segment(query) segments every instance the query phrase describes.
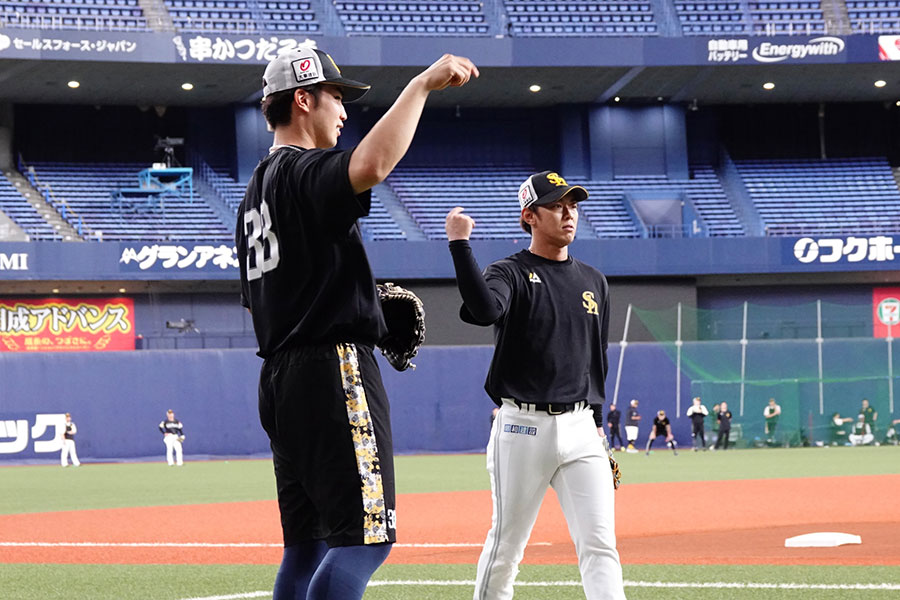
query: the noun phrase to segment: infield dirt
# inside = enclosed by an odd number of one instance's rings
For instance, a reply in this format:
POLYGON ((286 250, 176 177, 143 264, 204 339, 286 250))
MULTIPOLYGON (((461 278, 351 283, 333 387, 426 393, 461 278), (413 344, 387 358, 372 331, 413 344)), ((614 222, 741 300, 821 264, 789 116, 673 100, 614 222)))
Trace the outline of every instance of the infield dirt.
MULTIPOLYGON (((616 492, 618 549, 624 564, 791 564, 900 566, 900 509, 900 475, 662 483, 624 485, 616 492), (817 531, 837 531, 861 535, 863 544, 833 548, 784 548, 784 538, 817 531)), ((0 515, 3 547, 1 563, 188 564, 277 564, 281 559, 279 518, 275 501, 250 502, 0 515)), ((491 499, 488 491, 408 494, 398 496, 398 543, 387 561, 391 563, 475 563, 490 523, 491 499)), ((559 504, 551 491, 546 497, 523 562, 533 564, 567 564, 577 560, 559 504)))

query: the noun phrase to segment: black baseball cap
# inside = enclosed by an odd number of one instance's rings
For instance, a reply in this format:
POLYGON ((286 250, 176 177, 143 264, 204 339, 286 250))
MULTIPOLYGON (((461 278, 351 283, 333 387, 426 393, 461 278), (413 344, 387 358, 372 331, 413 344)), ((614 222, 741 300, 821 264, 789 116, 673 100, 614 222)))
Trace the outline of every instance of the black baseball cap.
POLYGON ((570 193, 573 201, 579 202, 588 198, 588 193, 585 188, 575 185, 569 185, 558 173, 548 170, 530 176, 519 188, 518 198, 522 209, 532 206, 544 205, 555 202, 570 193))
POLYGON ((314 48, 301 47, 282 53, 269 63, 263 76, 263 98, 277 92, 310 86, 321 82, 343 87, 343 102, 348 103, 359 99, 369 91, 370 85, 342 77, 340 70, 327 52, 314 48))

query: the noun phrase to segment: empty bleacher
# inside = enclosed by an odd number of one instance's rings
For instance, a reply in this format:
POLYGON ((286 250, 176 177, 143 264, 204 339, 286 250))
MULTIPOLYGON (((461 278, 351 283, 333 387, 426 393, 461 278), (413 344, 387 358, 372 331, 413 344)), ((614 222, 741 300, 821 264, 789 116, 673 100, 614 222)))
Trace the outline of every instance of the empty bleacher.
POLYGON ((526 238, 527 234, 519 226, 519 204, 516 196, 519 186, 533 171, 526 166, 508 166, 468 167, 463 168, 399 167, 388 177, 387 182, 429 240, 447 239, 444 227, 446 214, 455 206, 463 206, 476 223, 471 239, 509 239, 526 238))
POLYGON ((900 232, 900 194, 890 166, 885 158, 863 159, 803 160, 781 161, 753 160, 734 161, 736 166, 761 217, 768 235, 841 234, 855 233, 871 234, 900 232))
MULTIPOLYGON (((377 241, 388 240, 403 240, 407 237, 405 232, 401 230, 373 190, 370 215, 360 220, 360 228, 364 239, 377 241)), ((235 215, 243 198, 247 184, 238 182, 228 174, 227 169, 220 167, 212 167, 202 169, 202 176, 207 184, 213 189, 220 199, 235 215)))
POLYGON ((546 36, 567 36, 571 37, 588 36, 654 36, 660 34, 649 0, 502 0, 507 14, 508 35, 523 37, 546 36))
POLYGON ((114 31, 149 31, 144 13, 137 0, 2 0, 0 4, 0 9, 5 25, 12 27, 52 29, 95 30, 114 31))
POLYGON ((749 5, 753 26, 753 33, 770 35, 781 34, 810 34, 823 33, 825 29, 825 23, 820 0, 762 1, 750 0, 749 5))
POLYGON ((153 201, 115 208, 110 194, 119 189, 136 187, 138 172, 148 165, 140 163, 87 164, 83 163, 50 163, 36 162, 31 164, 41 183, 49 186, 56 198, 66 202, 95 236, 107 241, 141 240, 226 242, 233 240, 233 223, 224 224, 205 199, 195 194, 194 198, 163 196, 153 201))
MULTIPOLYGON (((428 239, 444 239, 444 217, 453 206, 462 206, 477 223, 471 239, 515 239, 528 237, 519 226, 519 206, 515 195, 519 186, 533 171, 525 166, 507 166, 455 168, 451 170, 432 167, 400 167, 388 178, 388 182, 428 239)), ((567 183, 581 185, 590 193, 589 200, 578 205, 583 218, 580 228, 590 227, 596 236, 602 238, 632 238, 642 236, 626 205, 628 192, 671 191, 687 195, 703 219, 709 236, 743 236, 744 229, 729 202, 713 168, 705 165, 692 166, 693 179, 677 180, 660 176, 622 177, 607 181, 593 181, 569 177, 567 183)))
POLYGON ((683 35, 698 35, 745 34, 750 30, 749 19, 742 9, 741 2, 737 1, 712 1, 674 0, 674 5, 680 21, 683 35))
POLYGON ((320 32, 320 24, 317 19, 311 2, 293 2, 262 0, 164 0, 175 29, 184 32, 264 33, 296 33, 311 34, 320 32))
POLYGON ((620 177, 607 181, 577 181, 590 192, 590 200, 582 205, 582 210, 594 227, 598 237, 636 237, 640 235, 624 206, 627 193, 646 191, 684 193, 690 200, 702 218, 709 236, 739 236, 744 234, 744 228, 729 202, 713 167, 705 165, 695 165, 691 167, 693 178, 685 180, 671 179, 665 176, 638 176, 620 177))
POLYGON ((358 2, 335 0, 334 6, 348 35, 409 36, 486 36, 490 28, 486 21, 483 4, 477 0, 437 0, 358 2))
POLYGON ((7 178, 4 174, 0 174, 0 210, 16 223, 33 240, 62 240, 60 234, 51 227, 26 198, 21 195, 18 190, 7 178))
POLYGON ((851 28, 854 32, 867 33, 886 33, 900 31, 900 0, 845 0, 851 28))

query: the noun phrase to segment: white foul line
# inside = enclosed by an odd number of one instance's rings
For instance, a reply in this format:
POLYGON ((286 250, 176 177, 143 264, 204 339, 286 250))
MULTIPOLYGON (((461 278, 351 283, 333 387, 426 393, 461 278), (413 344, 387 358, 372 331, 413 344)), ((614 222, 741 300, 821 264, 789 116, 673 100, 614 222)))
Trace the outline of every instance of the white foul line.
MULTIPOLYGON (((648 588, 728 589, 830 590, 879 591, 883 590, 890 591, 900 590, 900 584, 819 584, 785 583, 733 582, 669 582, 629 581, 624 582, 625 587, 648 588)), ((373 580, 368 583, 368 587, 399 586, 428 586, 432 587, 473 586, 475 582, 470 580, 373 580)), ((273 593, 266 591, 257 591, 240 594, 191 598, 187 598, 182 600, 239 600, 253 598, 270 598, 273 593)), ((515 587, 581 587, 581 581, 523 581, 514 583, 515 587)))
MULTIPOLYGON (((227 543, 197 542, 8 542, 0 541, 0 547, 80 547, 89 548, 93 547, 104 548, 283 548, 283 543, 227 543)), ((481 548, 484 543, 394 543, 393 548, 481 548)), ((550 542, 538 542, 529 544, 531 546, 552 546, 550 542)))

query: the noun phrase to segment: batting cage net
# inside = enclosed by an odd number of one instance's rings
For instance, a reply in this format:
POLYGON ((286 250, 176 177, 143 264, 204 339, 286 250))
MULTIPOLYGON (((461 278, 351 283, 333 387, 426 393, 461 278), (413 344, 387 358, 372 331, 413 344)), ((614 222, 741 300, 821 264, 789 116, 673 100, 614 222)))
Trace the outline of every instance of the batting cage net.
POLYGON ((894 410, 895 374, 900 374, 897 358, 899 349, 889 332, 887 337, 874 337, 871 307, 857 307, 815 302, 808 304, 779 307, 745 304, 725 309, 708 310, 679 306, 663 310, 646 310, 631 306, 631 321, 625 335, 659 342, 676 366, 676 377, 671 389, 678 398, 677 414, 682 414, 696 395, 711 412, 724 401, 733 415, 732 439, 740 446, 778 446, 846 443, 856 424, 863 399, 867 399, 879 418, 870 424, 875 441, 883 442, 889 437, 894 410), (772 398, 780 408, 780 415, 770 420, 763 416, 772 398))

